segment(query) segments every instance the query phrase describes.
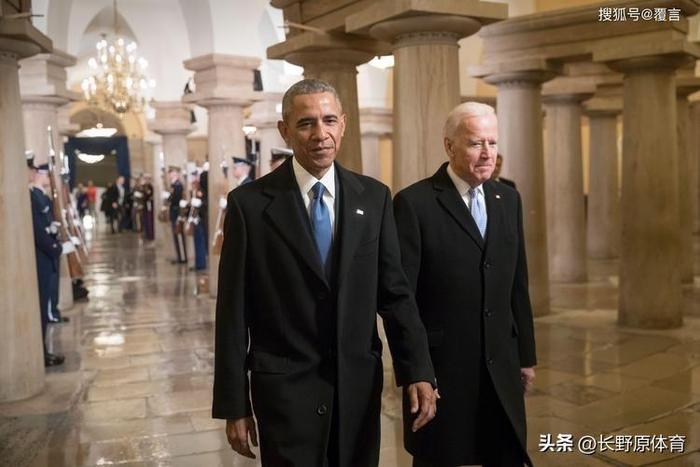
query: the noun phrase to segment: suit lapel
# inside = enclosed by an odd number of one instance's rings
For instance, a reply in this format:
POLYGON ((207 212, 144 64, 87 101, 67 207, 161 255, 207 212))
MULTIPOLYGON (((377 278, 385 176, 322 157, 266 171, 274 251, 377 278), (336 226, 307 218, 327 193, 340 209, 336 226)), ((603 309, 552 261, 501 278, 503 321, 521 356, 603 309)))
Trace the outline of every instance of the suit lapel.
POLYGON ((444 163, 432 178, 438 202, 473 240, 480 249, 484 249, 484 241, 473 218, 447 173, 447 163, 444 163))
POLYGON ((286 241, 290 248, 295 251, 322 282, 328 285, 326 276, 321 266, 319 255, 311 234, 310 222, 304 207, 300 192, 294 174, 290 157, 286 162, 273 173, 264 191, 272 199, 264 211, 264 215, 286 241))
POLYGON ((504 217, 504 205, 503 207, 502 196, 498 184, 491 181, 487 181, 483 185, 486 203, 487 215, 486 248, 492 243, 497 243, 497 240, 504 217))
POLYGON ((352 262, 353 255, 358 245, 364 225, 364 212, 369 207, 362 204, 361 194, 365 189, 354 174, 344 169, 337 162, 335 165, 338 178, 340 182, 340 190, 336 190, 340 193, 339 213, 336 213, 336 218, 339 222, 336 239, 340 242, 338 274, 338 284, 347 272, 352 262), (359 215, 358 210, 363 213, 359 215))

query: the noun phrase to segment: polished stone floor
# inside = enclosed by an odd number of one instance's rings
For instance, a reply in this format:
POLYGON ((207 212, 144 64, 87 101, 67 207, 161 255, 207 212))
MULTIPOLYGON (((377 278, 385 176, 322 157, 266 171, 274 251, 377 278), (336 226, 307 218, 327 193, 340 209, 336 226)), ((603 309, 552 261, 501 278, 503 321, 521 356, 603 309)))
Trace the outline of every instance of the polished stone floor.
MULTIPOLYGON (((233 455, 225 440, 222 422, 210 418, 213 350, 213 300, 197 293, 197 276, 185 268, 168 264, 168 249, 144 244, 133 234, 99 234, 92 242, 91 261, 86 278, 92 299, 67 311, 71 323, 51 326, 51 341, 54 351, 66 354, 66 364, 47 373, 47 389, 39 396, 17 403, 0 405, 0 465, 46 467, 109 465, 150 466, 250 466, 258 464, 233 455)), ((535 320, 539 362, 535 392, 527 398, 529 450, 536 465, 569 466, 625 465, 700 466, 700 281, 684 290, 686 317, 683 328, 667 331, 637 331, 616 326, 617 279, 615 262, 590 262, 590 282, 577 285, 552 285, 553 314, 535 320), (592 436, 599 443, 593 448, 578 443, 583 437, 592 436)), ((390 384, 384 390, 381 466, 410 466, 410 460, 401 447, 398 395, 390 384)), ((387 382, 392 381, 387 367, 387 382)))

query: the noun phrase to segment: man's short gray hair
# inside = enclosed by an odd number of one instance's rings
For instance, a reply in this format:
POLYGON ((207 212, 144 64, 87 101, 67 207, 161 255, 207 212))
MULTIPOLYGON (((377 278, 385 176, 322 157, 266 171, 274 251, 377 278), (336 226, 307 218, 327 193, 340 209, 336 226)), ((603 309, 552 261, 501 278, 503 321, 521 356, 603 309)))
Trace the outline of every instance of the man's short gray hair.
POLYGON ((495 109, 489 105, 477 102, 465 102, 457 106, 448 114, 443 131, 443 136, 453 140, 456 131, 460 124, 465 118, 478 117, 488 115, 495 115, 495 109))
POLYGON ((294 97, 301 95, 315 94, 327 92, 333 94, 333 95, 342 113, 342 104, 335 88, 330 84, 322 80, 311 78, 313 79, 305 79, 296 83, 289 88, 284 95, 282 101, 282 116, 284 121, 286 122, 292 108, 294 97))

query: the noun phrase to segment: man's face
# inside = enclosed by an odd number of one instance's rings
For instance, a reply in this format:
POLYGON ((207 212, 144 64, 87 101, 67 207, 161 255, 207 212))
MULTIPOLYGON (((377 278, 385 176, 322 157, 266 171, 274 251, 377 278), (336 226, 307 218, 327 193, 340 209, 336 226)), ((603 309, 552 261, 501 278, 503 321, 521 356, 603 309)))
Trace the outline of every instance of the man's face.
POLYGON ((119 185, 123 185, 125 180, 123 176, 119 176, 117 179, 117 184, 119 185))
POLYGON ((250 167, 243 163, 234 163, 233 168, 233 174, 234 178, 239 179, 244 177, 248 175, 250 170, 249 168, 250 167))
POLYGON ((179 173, 176 171, 170 171, 169 174, 170 182, 173 183, 179 179, 179 173))
POLYGON ((322 176, 332 164, 341 146, 341 141, 345 131, 346 117, 332 93, 320 93, 294 96, 291 111, 286 120, 278 123, 279 130, 286 143, 291 147, 298 162, 311 174, 318 177, 322 176))
POLYGON ((494 170, 497 151, 496 145, 498 134, 496 115, 491 115, 464 118, 460 123, 452 139, 446 137, 444 141, 445 149, 450 160, 450 165, 457 175, 473 187, 477 186, 490 178, 494 170))

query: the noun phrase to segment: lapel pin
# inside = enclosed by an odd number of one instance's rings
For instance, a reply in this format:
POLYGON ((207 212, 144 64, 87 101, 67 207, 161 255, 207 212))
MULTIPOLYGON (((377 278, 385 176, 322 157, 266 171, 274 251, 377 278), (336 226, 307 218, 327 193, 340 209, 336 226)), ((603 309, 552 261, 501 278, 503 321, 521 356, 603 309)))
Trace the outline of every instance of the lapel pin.
POLYGON ((356 214, 360 215, 364 215, 364 211, 360 209, 357 209, 356 212, 356 214))
POLYGON ((501 199, 501 196, 498 194, 496 194, 495 197, 497 199, 501 199))

